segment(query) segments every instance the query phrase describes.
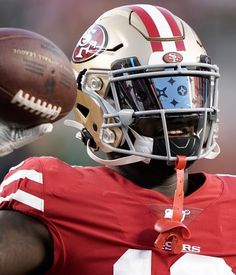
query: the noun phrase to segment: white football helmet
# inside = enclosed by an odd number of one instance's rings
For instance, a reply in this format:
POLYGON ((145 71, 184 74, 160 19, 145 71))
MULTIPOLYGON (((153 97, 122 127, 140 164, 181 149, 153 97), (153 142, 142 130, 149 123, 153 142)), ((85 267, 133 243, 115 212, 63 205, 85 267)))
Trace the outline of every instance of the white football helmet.
POLYGON ((201 42, 191 27, 182 20, 164 8, 150 5, 127 5, 110 10, 99 17, 80 39, 74 50, 72 58, 73 67, 78 81, 78 94, 75 112, 76 120, 79 124, 72 124, 80 129, 80 138, 87 144, 89 155, 99 162, 106 163, 98 159, 92 152, 99 150, 106 153, 113 152, 121 154, 123 158, 113 161, 113 165, 121 165, 142 160, 147 162, 151 159, 163 160, 171 162, 176 160, 176 156, 183 155, 190 161, 202 158, 214 158, 219 152, 219 148, 216 142, 218 127, 218 84, 219 74, 218 67, 212 64, 201 42))

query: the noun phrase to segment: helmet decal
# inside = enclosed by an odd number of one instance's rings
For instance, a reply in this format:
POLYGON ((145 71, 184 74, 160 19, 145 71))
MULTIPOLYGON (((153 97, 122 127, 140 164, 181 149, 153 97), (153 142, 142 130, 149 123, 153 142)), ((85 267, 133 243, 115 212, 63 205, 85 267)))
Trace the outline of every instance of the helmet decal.
POLYGON ((167 63, 177 63, 182 61, 183 59, 183 57, 180 53, 176 52, 170 52, 166 53, 163 57, 163 61, 167 63))
MULTIPOLYGON (((142 21, 145 26, 147 31, 150 38, 160 39, 165 38, 179 37, 180 38, 184 36, 180 29, 172 13, 165 9, 160 7, 156 7, 149 5, 135 5, 130 7, 139 17, 142 21)), ((176 51, 174 50, 181 51, 185 51, 185 46, 183 40, 177 40, 172 43, 167 43, 166 44, 159 40, 153 41, 152 39, 151 44, 153 52, 158 51, 176 51), (171 47, 167 49, 166 47, 170 47, 170 44, 172 44, 171 47)))
POLYGON ((89 60, 95 57, 100 54, 106 49, 108 38, 107 32, 103 26, 96 24, 95 24, 88 29, 80 39, 76 46, 72 56, 72 60, 76 63, 81 63, 89 60))

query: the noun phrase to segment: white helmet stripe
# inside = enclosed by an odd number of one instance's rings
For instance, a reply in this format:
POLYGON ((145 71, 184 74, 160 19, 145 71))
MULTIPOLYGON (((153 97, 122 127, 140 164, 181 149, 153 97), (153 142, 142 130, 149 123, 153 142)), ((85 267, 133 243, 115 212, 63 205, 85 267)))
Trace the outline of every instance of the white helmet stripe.
MULTIPOLYGON (((154 8, 150 5, 136 5, 132 7, 133 11, 138 15, 143 22, 145 26, 150 37, 161 38, 169 38, 175 36, 180 36, 182 35, 180 30, 172 14, 164 9, 158 7, 154 8)), ((163 42, 159 41, 152 41, 151 44, 153 52, 158 51, 168 51, 185 50, 183 41, 168 41, 168 43, 163 42)))
MULTIPOLYGON (((149 37, 154 37, 159 38, 160 36, 159 30, 157 26, 150 15, 149 16, 149 12, 144 8, 147 8, 148 5, 134 5, 136 6, 131 6, 132 10, 137 14, 142 21, 148 33, 149 37)), ((153 52, 159 51, 163 51, 163 45, 161 41, 154 41, 156 42, 151 42, 151 45, 153 52)))
MULTIPOLYGON (((184 37, 183 30, 182 33, 172 13, 165 9, 161 7, 157 7, 160 12, 162 12, 163 15, 167 21, 171 29, 172 33, 174 37, 184 37)), ((181 40, 175 40, 176 48, 179 51, 183 51, 187 50, 185 48, 184 40, 180 39, 181 40)))

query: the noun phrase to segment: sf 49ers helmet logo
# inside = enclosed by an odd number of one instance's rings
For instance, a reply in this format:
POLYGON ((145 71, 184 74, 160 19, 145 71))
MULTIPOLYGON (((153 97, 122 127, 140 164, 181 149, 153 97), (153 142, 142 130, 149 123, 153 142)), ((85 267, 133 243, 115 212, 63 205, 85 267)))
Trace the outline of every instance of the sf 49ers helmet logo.
POLYGON ((108 36, 106 31, 104 27, 100 25, 96 24, 96 25, 91 26, 84 34, 80 39, 76 46, 72 56, 72 60, 77 63, 79 63, 87 61, 95 57, 105 50, 105 49, 107 45, 108 36))
POLYGON ((183 60, 183 56, 180 53, 176 52, 169 52, 167 53, 163 56, 163 60, 167 63, 177 63, 182 61, 183 60))

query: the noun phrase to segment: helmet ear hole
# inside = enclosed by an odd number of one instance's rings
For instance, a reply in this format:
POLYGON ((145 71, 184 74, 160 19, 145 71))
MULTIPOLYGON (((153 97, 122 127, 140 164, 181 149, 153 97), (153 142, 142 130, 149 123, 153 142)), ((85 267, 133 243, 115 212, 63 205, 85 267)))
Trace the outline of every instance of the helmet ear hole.
POLYGON ((96 133, 98 129, 97 124, 93 123, 93 127, 92 125, 94 131, 96 131, 96 133))
POLYGON ((85 106, 78 103, 77 104, 77 108, 82 114, 85 118, 87 117, 89 113, 89 109, 85 107, 85 106))

